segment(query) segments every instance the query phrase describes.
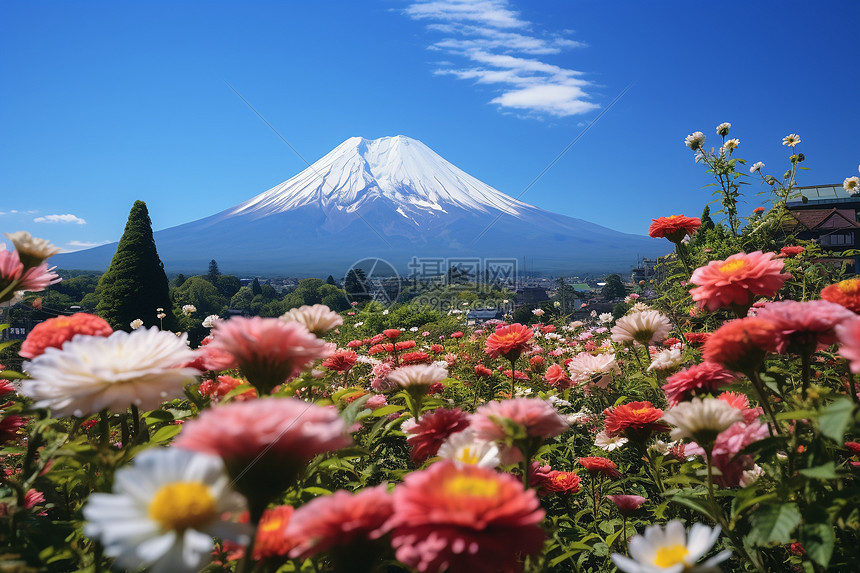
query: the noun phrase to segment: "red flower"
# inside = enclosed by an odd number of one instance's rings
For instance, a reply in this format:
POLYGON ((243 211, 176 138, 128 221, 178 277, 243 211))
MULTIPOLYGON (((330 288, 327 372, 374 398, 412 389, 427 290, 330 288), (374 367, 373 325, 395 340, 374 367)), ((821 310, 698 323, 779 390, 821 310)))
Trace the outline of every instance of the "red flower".
POLYGON ((493 334, 489 335, 485 343, 485 350, 488 355, 493 358, 497 358, 501 356, 511 361, 515 361, 522 353, 530 348, 529 342, 533 336, 533 331, 529 328, 519 323, 516 323, 511 325, 498 328, 493 334))
MULTIPOLYGON (((17 438, 19 429, 27 424, 27 419, 17 415, 9 415, 0 419, 0 445, 17 438)), ((0 411, 0 415, 3 415, 2 411, 0 411)))
MULTIPOLYGON (((416 347, 417 345, 416 341, 412 340, 408 340, 395 343, 394 348, 398 352, 412 348, 416 347)), ((387 350, 390 345, 389 344, 385 344, 387 350)))
POLYGON ((386 339, 386 335, 382 333, 380 334, 375 335, 369 339, 366 340, 365 343, 373 345, 378 344, 384 340, 386 339))
POLYGON ((601 457, 593 456, 591 457, 583 457, 578 459, 579 464, 583 466, 589 473, 593 477, 600 475, 611 478, 620 478, 621 474, 618 470, 616 464, 607 458, 601 457))
POLYGON ((365 344, 365 340, 352 340, 346 344, 347 348, 357 348, 362 346, 365 344))
POLYGON ((613 502, 618 508, 620 513, 624 515, 628 515, 635 511, 643 504, 647 501, 644 497, 636 495, 626 495, 619 494, 615 495, 607 495, 606 498, 613 502))
POLYGON ((296 544, 296 540, 286 534, 295 509, 291 506, 282 505, 266 510, 263 514, 258 527, 253 555, 256 560, 262 560, 277 557, 287 557, 290 551, 296 544))
POLYGON ((656 219, 652 219, 652 223, 649 228, 649 236, 653 238, 666 238, 674 243, 678 243, 682 241, 686 235, 692 235, 702 224, 699 218, 688 217, 681 215, 675 215, 668 217, 660 217, 656 219))
POLYGON ((723 386, 736 380, 734 375, 719 364, 705 362, 690 367, 667 378, 667 382, 662 388, 666 395, 670 406, 674 406, 697 395, 703 395, 714 391, 723 386))
MULTIPOLYGON (((294 541, 295 547, 290 553, 290 557, 305 559, 327 551, 336 564, 335 570, 343 570, 350 560, 363 559, 375 559, 376 555, 370 556, 366 554, 369 543, 383 536, 389 529, 387 523, 393 515, 393 496, 387 492, 387 484, 364 489, 355 494, 342 490, 316 498, 297 509, 290 520, 286 535, 294 541)), ((386 546, 382 545, 377 549, 382 552, 386 546)), ((365 570, 357 566, 355 570, 365 570)))
POLYGON ((459 339, 463 337, 463 332, 459 331, 458 331, 451 333, 450 337, 454 339, 459 339))
POLYGON ((854 455, 860 455, 860 443, 851 441, 849 442, 845 442, 845 447, 849 449, 854 455))
POLYGON ((346 372, 353 368, 358 359, 357 353, 351 350, 342 350, 335 353, 324 360, 321 365, 324 367, 337 372, 346 372))
POLYGON ((797 255, 805 251, 805 248, 801 246, 785 246, 781 248, 779 255, 781 257, 792 257, 797 255))
POLYGON ((430 348, 431 351, 437 354, 444 352, 445 350, 444 346, 443 346, 439 344, 432 344, 430 348))
POLYGON ((773 258, 775 253, 764 253, 757 251, 749 254, 741 252, 730 256, 724 261, 712 261, 705 266, 697 268, 689 281, 699 286, 690 290, 693 300, 698 302, 700 307, 712 311, 721 308, 728 308, 734 305, 745 308, 749 307, 755 296, 771 297, 781 289, 785 281, 792 275, 781 272, 785 262, 773 258))
POLYGON ((444 390, 445 386, 441 382, 432 383, 427 393, 429 395, 441 394, 444 390))
POLYGON ((540 356, 532 356, 529 360, 529 364, 532 370, 536 372, 542 372, 545 367, 545 361, 544 357, 540 356))
POLYGON ((551 324, 541 327, 541 332, 544 334, 552 333, 556 332, 556 326, 551 324))
POLYGON ((530 482, 531 486, 535 488, 539 496, 544 496, 552 493, 573 494, 580 492, 580 478, 576 473, 556 470, 552 470, 549 466, 540 466, 539 462, 533 462, 531 467, 530 482))
POLYGON ((424 352, 420 351, 415 351, 417 352, 412 352, 401 355, 400 360, 402 364, 409 364, 428 363, 432 362, 430 355, 424 352))
MULTIPOLYGON (((217 376, 217 381, 207 380, 202 381, 197 391, 202 395, 207 396, 214 402, 220 402, 226 395, 239 386, 248 382, 227 375, 217 376)), ((234 397, 233 400, 241 401, 257 397, 256 390, 248 384, 248 389, 244 392, 234 397)))
POLYGON ((464 412, 459 408, 450 409, 438 408, 422 415, 417 422, 404 429, 407 436, 407 442, 411 448, 410 457, 416 465, 420 465, 430 458, 435 456, 443 442, 452 434, 465 430, 470 424, 470 415, 464 412))
POLYGON ((401 334, 401 331, 398 329, 387 329, 383 331, 383 335, 390 340, 394 340, 398 338, 401 334))
MULTIPOLYGON (((385 346, 387 345, 379 344, 375 344, 368 349, 368 354, 372 354, 370 355, 385 353, 386 351, 385 346)), ((392 345, 392 349, 393 351, 393 347, 392 345)))
POLYGON ((398 560, 423 573, 483 573, 514 572, 522 570, 521 556, 538 554, 543 547, 545 535, 540 525, 544 515, 534 490, 526 490, 514 476, 471 465, 459 467, 449 461, 442 461, 422 471, 409 473, 395 491, 392 542, 398 560))
POLYGON ((21 345, 19 353, 24 358, 32 359, 44 353, 47 348, 62 348, 63 344, 79 334, 86 335, 108 337, 113 331, 109 324, 103 319, 95 315, 84 313, 77 313, 70 316, 59 316, 45 321, 36 325, 21 345))
POLYGON ((492 370, 488 368, 482 364, 477 364, 474 369, 476 377, 488 377, 492 375, 492 370))
MULTIPOLYGON (((516 370, 514 373, 514 378, 517 380, 529 380, 529 376, 523 372, 516 370)), ((506 369, 502 371, 504 377, 511 378, 512 373, 511 369, 506 369)))
POLYGON ((714 332, 705 344, 703 350, 705 361, 721 364, 730 370, 742 372, 748 372, 760 365, 767 353, 773 350, 777 332, 771 323, 755 317, 749 317, 728 322, 714 332))
POLYGON ((552 386, 559 386, 563 388, 571 385, 571 381, 565 368, 557 364, 552 364, 547 369, 544 375, 544 379, 552 386))
POLYGON ((663 415, 663 410, 655 408, 649 401, 643 401, 620 405, 604 410, 606 416, 604 426, 607 433, 611 436, 622 434, 626 434, 630 437, 642 441, 646 440, 654 432, 664 432, 669 430, 668 426, 659 421, 663 415))
POLYGON ((712 333, 684 332, 684 337, 691 346, 697 346, 702 344, 706 342, 712 333))
POLYGON ((860 313, 860 278, 852 278, 828 286, 823 289, 820 294, 822 299, 839 304, 856 313, 860 313))

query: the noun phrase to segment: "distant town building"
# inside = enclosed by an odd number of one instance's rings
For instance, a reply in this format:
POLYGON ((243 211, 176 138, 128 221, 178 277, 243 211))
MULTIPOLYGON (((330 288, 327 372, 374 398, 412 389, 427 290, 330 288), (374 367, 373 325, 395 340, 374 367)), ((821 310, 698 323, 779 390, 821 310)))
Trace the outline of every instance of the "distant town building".
POLYGON ((792 197, 785 204, 793 218, 785 223, 785 230, 802 240, 814 240, 826 251, 831 251, 835 254, 830 260, 837 262, 845 262, 849 264, 849 270, 857 272, 860 255, 842 257, 837 254, 850 249, 857 249, 860 227, 858 212, 860 208, 860 194, 851 195, 839 184, 829 185, 811 186, 794 188, 792 197))

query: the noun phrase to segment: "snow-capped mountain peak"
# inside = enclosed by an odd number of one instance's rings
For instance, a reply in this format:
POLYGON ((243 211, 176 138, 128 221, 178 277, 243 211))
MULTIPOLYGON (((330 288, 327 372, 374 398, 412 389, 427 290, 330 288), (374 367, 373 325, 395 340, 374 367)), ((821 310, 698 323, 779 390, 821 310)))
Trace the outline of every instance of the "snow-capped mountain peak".
POLYGON ((379 199, 385 199, 397 205, 397 213, 419 225, 418 219, 429 214, 447 214, 451 207, 484 213, 500 211, 516 216, 529 206, 502 193, 466 173, 444 159, 418 140, 399 135, 372 140, 356 137, 349 138, 299 174, 234 208, 230 214, 262 216, 289 211, 309 204, 318 204, 325 212, 340 211, 353 212, 379 199))

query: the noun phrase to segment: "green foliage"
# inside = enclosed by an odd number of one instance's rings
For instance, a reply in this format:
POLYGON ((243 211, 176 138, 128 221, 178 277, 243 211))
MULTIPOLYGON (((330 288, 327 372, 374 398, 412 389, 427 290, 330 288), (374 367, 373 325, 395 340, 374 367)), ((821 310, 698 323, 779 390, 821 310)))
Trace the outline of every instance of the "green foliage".
POLYGON ((605 283, 601 292, 603 297, 611 300, 625 297, 627 293, 626 288, 619 274, 610 274, 604 278, 605 283))
POLYGON ((174 289, 171 294, 175 306, 180 307, 189 304, 196 306, 198 314, 204 317, 213 314, 223 315, 227 307, 228 300, 205 276, 194 276, 189 278, 180 286, 174 289))
MULTIPOLYGON (((130 212, 127 224, 109 268, 99 281, 97 293, 100 299, 95 310, 116 329, 131 330, 130 323, 139 318, 148 327, 162 324, 157 317, 157 308, 170 309, 170 302, 167 278, 156 249, 147 208, 144 202, 136 201, 130 212)), ((174 329, 178 326, 172 313, 167 313, 163 326, 168 329, 174 329)))

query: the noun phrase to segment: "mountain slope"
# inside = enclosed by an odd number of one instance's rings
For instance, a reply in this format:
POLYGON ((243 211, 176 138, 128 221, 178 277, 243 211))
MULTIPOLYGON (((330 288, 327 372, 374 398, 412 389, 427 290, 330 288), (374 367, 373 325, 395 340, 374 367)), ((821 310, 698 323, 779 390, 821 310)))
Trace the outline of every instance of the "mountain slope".
MULTIPOLYGON (((368 257, 381 257, 404 273, 413 257, 432 258, 478 257, 529 259, 529 267, 546 272, 604 272, 629 270, 639 256, 657 256, 669 250, 662 243, 643 236, 621 233, 589 222, 545 211, 509 197, 455 167, 417 140, 399 136, 373 140, 351 137, 298 175, 249 200, 223 212, 155 233, 158 251, 168 271, 203 272, 210 259, 216 259, 222 271, 236 273, 307 275, 343 274, 357 260, 368 257)), ((116 245, 107 245, 56 257, 56 263, 64 268, 106 269, 116 245)))

